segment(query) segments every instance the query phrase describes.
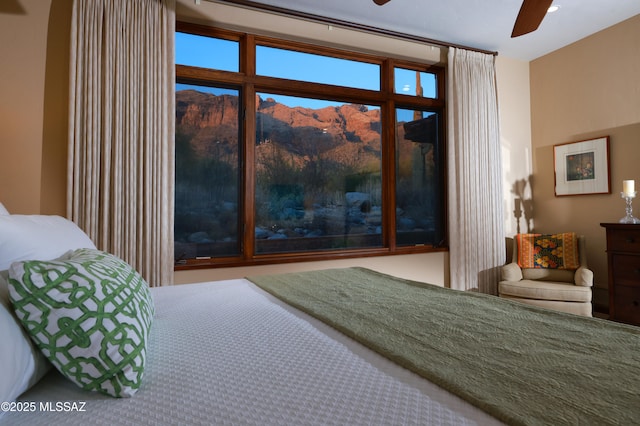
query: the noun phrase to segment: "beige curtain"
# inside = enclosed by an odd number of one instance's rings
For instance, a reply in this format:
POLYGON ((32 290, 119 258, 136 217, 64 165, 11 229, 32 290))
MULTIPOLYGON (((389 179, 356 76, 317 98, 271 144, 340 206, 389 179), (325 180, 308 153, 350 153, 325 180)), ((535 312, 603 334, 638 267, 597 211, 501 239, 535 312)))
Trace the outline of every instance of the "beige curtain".
POLYGON ((69 137, 67 215, 89 234, 99 248, 119 256, 135 267, 152 286, 173 284, 173 221, 175 81, 174 50, 175 0, 74 0, 71 32, 69 137))
POLYGON ((448 119, 448 183, 450 254, 450 279, 452 288, 463 290, 475 290, 490 294, 496 294, 500 273, 499 267, 504 264, 505 248, 499 125, 494 56, 450 47, 448 54, 448 79, 447 83, 448 119))

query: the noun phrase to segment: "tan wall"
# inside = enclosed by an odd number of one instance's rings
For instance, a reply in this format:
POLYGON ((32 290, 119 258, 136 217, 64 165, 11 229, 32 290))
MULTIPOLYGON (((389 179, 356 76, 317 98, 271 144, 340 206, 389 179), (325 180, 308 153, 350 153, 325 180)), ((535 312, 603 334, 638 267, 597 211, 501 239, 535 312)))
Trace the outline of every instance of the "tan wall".
MULTIPOLYGON (((0 68, 0 158, 4 164, 0 168, 0 201, 13 213, 65 214, 66 154, 69 42, 71 0, 20 0, 18 14, 0 2, 0 54, 3 62, 0 68)), ((415 43, 404 43, 384 38, 358 35, 322 25, 312 25, 308 22, 283 23, 281 17, 275 18, 253 15, 244 9, 230 9, 207 1, 196 7, 191 0, 178 0, 178 15, 200 22, 210 22, 236 28, 249 25, 262 27, 263 33, 282 33, 283 28, 295 33, 289 37, 306 40, 324 40, 335 46, 354 44, 362 51, 381 52, 388 51, 401 58, 417 58, 430 62, 442 60, 443 54, 440 50, 415 43), (214 18, 210 18, 202 11, 219 6, 214 18)), ((504 150, 502 156, 508 158, 509 169, 504 172, 508 231, 515 228, 515 220, 509 217, 513 202, 508 192, 512 181, 520 179, 529 168, 526 152, 529 148, 528 68, 525 63, 498 57, 498 88, 500 95, 504 150)), ((448 284, 448 254, 434 253, 309 263, 274 265, 266 267, 201 270, 175 273, 177 283, 230 278, 259 273, 354 265, 364 266, 400 276, 444 285, 448 284)))
POLYGON ((505 224, 505 233, 508 237, 520 232, 526 232, 533 224, 529 213, 531 209, 525 208, 531 205, 531 190, 530 183, 532 170, 531 155, 530 93, 529 88, 529 62, 498 56, 496 62, 496 67, 498 91, 498 99, 500 107, 500 124, 502 153, 505 224))
POLYGON ((203 1, 198 6, 191 0, 177 0, 176 14, 179 20, 264 35, 306 42, 319 43, 338 48, 361 51, 367 53, 381 53, 388 56, 413 60, 418 59, 432 63, 439 62, 446 58, 446 49, 441 49, 414 42, 404 41, 397 39, 358 32, 338 27, 315 23, 305 20, 295 19, 223 4, 203 1))
POLYGON ((535 207, 534 215, 536 230, 543 233, 572 230, 587 236, 589 265, 594 271, 597 290, 593 293, 597 308, 607 305, 607 279, 605 230, 598 225, 602 222, 615 222, 624 216, 624 203, 620 196, 623 179, 634 179, 640 184, 640 65, 640 15, 633 18, 531 62, 530 72, 531 84, 532 136, 534 187, 533 196, 535 207), (553 145, 582 140, 605 135, 610 135, 610 152, 611 194, 554 197, 553 145))
POLYGON ((65 214, 66 146, 69 45, 69 27, 71 11, 71 0, 21 0, 17 2, 0 2, 0 57, 2 61, 0 68, 0 160, 0 201, 13 213, 25 213, 65 214))
POLYGON ((8 5, 0 6, 0 57, 2 61, 0 68, 0 112, 1 146, 0 157, 2 161, 0 168, 0 199, 10 211, 32 213, 40 211, 42 139, 43 101, 48 19, 50 1, 31 1, 19 2, 14 10, 4 10, 8 5), (33 31, 40 27, 45 31, 33 31))
POLYGON ((407 279, 431 283, 445 287, 449 283, 448 260, 448 253, 444 252, 433 253, 362 258, 312 262, 291 263, 260 266, 194 270, 175 272, 175 283, 179 284, 217 280, 239 278, 252 275, 271 274, 287 272, 295 272, 319 269, 359 266, 368 268, 407 279))

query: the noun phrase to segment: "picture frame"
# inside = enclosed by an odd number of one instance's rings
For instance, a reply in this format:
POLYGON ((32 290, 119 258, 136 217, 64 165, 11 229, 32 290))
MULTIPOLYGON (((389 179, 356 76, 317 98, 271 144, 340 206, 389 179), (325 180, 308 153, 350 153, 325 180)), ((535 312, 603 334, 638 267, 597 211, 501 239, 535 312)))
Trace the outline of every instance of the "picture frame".
POLYGON ((597 138, 554 145, 554 169, 555 193, 556 197, 564 196, 594 194, 610 194, 609 140, 609 136, 603 136, 597 138))

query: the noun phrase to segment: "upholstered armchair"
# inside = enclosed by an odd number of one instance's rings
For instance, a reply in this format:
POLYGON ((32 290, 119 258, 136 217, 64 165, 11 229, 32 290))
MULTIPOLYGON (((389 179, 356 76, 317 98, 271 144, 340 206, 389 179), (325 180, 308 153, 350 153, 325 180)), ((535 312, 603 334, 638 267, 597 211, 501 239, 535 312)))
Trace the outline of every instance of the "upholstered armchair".
POLYGON ((513 240, 513 252, 511 262, 502 267, 502 277, 498 287, 498 292, 500 297, 546 308, 586 316, 592 316, 592 297, 593 273, 587 266, 585 237, 571 233, 549 235, 533 234, 517 234, 513 240))

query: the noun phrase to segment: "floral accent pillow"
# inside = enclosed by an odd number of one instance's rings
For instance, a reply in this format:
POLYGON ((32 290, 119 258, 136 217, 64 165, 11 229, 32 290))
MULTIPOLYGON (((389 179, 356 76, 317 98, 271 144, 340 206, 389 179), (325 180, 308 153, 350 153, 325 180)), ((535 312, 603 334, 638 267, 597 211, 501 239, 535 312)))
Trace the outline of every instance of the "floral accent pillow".
POLYGON ((114 255, 94 249, 77 249, 54 261, 22 261, 13 263, 9 271, 9 293, 16 315, 42 352, 60 372, 83 389, 100 392, 117 397, 128 397, 133 395, 140 386, 145 365, 146 345, 154 313, 154 306, 148 285, 140 275, 128 264, 114 255))
POLYGON ((577 238, 576 233, 545 234, 520 234, 516 235, 516 239, 518 252, 518 265, 522 268, 557 269, 564 269, 575 270, 580 266, 579 262, 577 238))

